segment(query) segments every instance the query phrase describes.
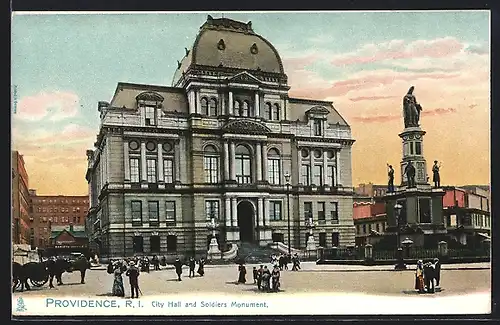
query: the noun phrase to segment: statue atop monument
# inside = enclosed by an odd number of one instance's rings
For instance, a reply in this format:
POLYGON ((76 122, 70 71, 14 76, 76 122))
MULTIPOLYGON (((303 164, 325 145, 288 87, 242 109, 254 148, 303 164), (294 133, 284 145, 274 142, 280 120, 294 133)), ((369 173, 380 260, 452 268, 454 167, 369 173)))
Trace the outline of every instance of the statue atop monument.
POLYGON ((416 98, 413 94, 414 86, 411 86, 407 93, 403 99, 403 104, 404 122, 405 128, 410 127, 418 127, 419 125, 420 113, 422 109, 421 105, 417 103, 416 98))

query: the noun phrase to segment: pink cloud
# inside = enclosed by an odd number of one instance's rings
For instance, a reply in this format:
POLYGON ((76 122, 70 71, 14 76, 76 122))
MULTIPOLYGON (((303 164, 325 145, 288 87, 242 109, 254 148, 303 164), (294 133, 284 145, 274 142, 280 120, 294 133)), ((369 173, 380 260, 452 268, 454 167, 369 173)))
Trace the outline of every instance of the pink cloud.
MULTIPOLYGON (((354 121, 364 123, 381 123, 390 121, 394 120, 403 119, 402 115, 377 115, 373 116, 356 116, 351 119, 354 121)), ((458 112, 455 108, 438 108, 420 112, 422 116, 435 116, 458 112)))
POLYGON ((78 112, 79 104, 79 97, 75 94, 71 92, 42 92, 36 95, 23 97, 18 101, 16 112, 14 116, 16 118, 35 121, 43 119, 47 117, 51 120, 56 121, 75 116, 78 112))
POLYGON ((357 51, 335 57, 331 62, 335 65, 346 65, 370 63, 389 60, 407 59, 424 57, 429 58, 442 58, 454 55, 462 51, 464 45, 454 38, 447 37, 433 40, 421 40, 406 44, 401 41, 394 41, 377 44, 367 44, 357 51))
POLYGON ((362 101, 381 100, 386 99, 390 99, 397 98, 397 96, 361 96, 359 97, 349 98, 349 100, 355 102, 362 101))

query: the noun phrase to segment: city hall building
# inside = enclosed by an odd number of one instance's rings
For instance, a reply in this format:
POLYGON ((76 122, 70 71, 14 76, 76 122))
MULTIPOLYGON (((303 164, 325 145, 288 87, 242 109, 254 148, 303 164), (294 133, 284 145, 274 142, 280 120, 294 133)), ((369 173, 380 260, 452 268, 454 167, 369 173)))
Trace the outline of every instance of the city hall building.
POLYGON ((353 195, 351 171, 351 147, 353 143, 350 127, 330 102, 290 97, 287 77, 280 56, 272 44, 253 30, 251 23, 209 17, 202 26, 191 49, 186 49, 184 58, 179 61, 171 86, 119 83, 111 101, 98 103, 101 124, 94 150, 87 150, 88 163, 87 178, 91 202, 87 224, 91 248, 99 251, 102 257, 117 257, 138 254, 182 255, 206 253, 212 232, 208 225, 213 219, 217 225, 217 240, 222 251, 245 242, 261 246, 274 242, 291 243, 292 248, 305 249, 311 217, 315 225, 313 232, 316 244, 325 247, 354 246, 355 234, 352 215, 353 195), (288 239, 288 224, 292 235, 288 239))

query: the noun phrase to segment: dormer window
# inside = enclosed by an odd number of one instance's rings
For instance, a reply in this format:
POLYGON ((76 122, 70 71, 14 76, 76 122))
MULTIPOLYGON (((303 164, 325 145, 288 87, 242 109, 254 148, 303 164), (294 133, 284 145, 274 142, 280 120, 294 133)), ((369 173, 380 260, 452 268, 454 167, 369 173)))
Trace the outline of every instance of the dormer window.
POLYGON ((319 119, 314 119, 313 122, 314 134, 315 136, 319 136, 323 135, 323 130, 322 125, 323 121, 319 119))
POLYGON ((156 121, 156 108, 151 106, 146 106, 144 107, 145 111, 145 125, 148 126, 153 126, 157 124, 156 121))

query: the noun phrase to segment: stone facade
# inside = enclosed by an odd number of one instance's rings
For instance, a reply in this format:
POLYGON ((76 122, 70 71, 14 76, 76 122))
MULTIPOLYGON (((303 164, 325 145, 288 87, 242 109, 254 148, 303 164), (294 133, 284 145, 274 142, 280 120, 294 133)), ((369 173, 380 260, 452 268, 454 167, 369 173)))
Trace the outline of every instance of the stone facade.
POLYGON ((91 245, 106 257, 130 256, 136 253, 152 255, 206 253, 211 233, 207 223, 214 219, 218 225, 217 236, 222 251, 229 245, 246 241, 265 246, 274 241, 290 242, 293 247, 305 249, 307 232, 306 222, 311 216, 317 225, 314 231, 316 242, 327 247, 354 245, 355 234, 352 216, 353 195, 351 169, 351 147, 353 143, 350 127, 330 102, 289 97, 287 81, 279 55, 271 44, 252 31, 251 24, 210 17, 202 27, 193 47, 179 64, 172 87, 119 83, 111 103, 99 102, 101 125, 94 150, 87 150, 88 164, 87 178, 92 202, 87 224, 91 245))

